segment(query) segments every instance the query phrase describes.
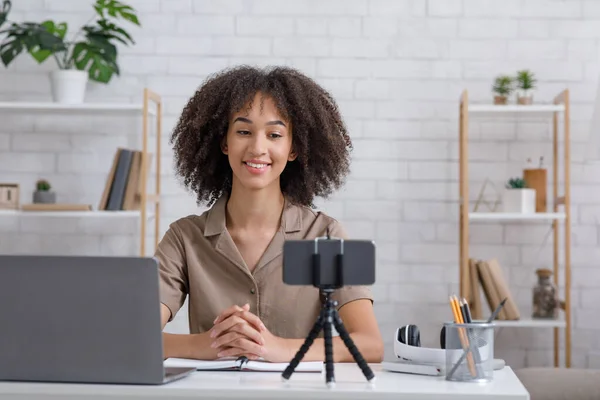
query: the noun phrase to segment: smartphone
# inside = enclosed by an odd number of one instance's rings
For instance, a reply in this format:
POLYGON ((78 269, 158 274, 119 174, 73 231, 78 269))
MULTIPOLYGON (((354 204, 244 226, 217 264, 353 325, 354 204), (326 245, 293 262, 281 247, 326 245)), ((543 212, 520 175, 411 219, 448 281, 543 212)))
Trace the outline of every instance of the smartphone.
POLYGON ((337 287, 349 285, 372 285, 375 281, 375 269, 376 255, 374 242, 369 240, 350 240, 334 238, 320 238, 315 240, 288 240, 284 242, 283 251, 283 282, 289 285, 307 285, 337 287))

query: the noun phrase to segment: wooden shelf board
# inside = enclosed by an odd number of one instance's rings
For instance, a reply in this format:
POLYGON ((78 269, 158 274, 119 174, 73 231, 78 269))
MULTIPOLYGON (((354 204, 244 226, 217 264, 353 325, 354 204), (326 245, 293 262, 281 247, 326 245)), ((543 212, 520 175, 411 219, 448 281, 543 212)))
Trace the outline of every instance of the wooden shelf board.
POLYGON ((565 219, 566 215, 562 212, 556 213, 551 212, 543 213, 531 213, 527 214, 519 213, 490 212, 489 212, 469 212, 469 220, 556 220, 560 220, 565 219))
POLYGON ((530 113, 534 114, 545 113, 562 112, 565 108, 563 104, 543 104, 521 105, 516 105, 514 104, 504 105, 484 104, 470 103, 467 109, 469 113, 530 113))
MULTIPOLYGON (((5 216, 34 217, 58 217, 103 218, 120 218, 135 217, 139 218, 141 215, 141 211, 105 211, 101 210, 83 211, 34 211, 12 210, 0 210, 0 217, 5 216)), ((147 213, 147 218, 149 219, 153 217, 153 213, 147 213)))
MULTIPOLYGON (((49 102, 28 102, 17 101, 13 102, 0 102, 0 110, 49 111, 66 111, 113 112, 143 112, 143 105, 135 103, 92 103, 70 104, 65 104, 49 102)), ((155 110, 149 107, 148 111, 150 115, 155 115, 155 110)))
POLYGON ((566 323, 564 320, 540 319, 522 319, 520 320, 495 320, 494 323, 496 327, 516 327, 539 328, 552 328, 557 327, 562 328, 566 327, 566 323))

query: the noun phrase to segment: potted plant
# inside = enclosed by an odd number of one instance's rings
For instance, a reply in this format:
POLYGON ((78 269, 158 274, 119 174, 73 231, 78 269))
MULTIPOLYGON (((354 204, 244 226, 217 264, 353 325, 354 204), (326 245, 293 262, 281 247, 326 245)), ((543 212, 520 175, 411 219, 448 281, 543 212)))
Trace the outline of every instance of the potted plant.
POLYGON ((533 94, 533 90, 535 87, 536 80, 533 73, 528 70, 522 70, 517 72, 516 80, 517 84, 517 100, 518 104, 528 105, 532 104, 533 94))
POLYGON ((17 23, 8 21, 8 14, 11 8, 11 0, 0 0, 0 36, 5 35, 0 44, 0 58, 7 68, 15 58, 24 51, 28 53, 40 64, 52 57, 58 66, 58 70, 50 72, 51 87, 53 100, 60 103, 83 103, 87 80, 107 84, 113 76, 120 73, 117 61, 117 42, 127 45, 135 43, 127 31, 117 25, 115 21, 120 18, 139 26, 140 24, 133 8, 116 0, 97 0, 93 5, 95 13, 91 20, 80 28, 72 37, 67 38, 68 23, 46 20, 40 23, 34 22, 17 23), (9 23, 8 27, 1 27, 5 23, 9 23))
POLYGON ((508 96, 512 93, 513 89, 513 78, 507 75, 501 75, 496 78, 492 89, 495 94, 494 99, 494 104, 499 105, 503 105, 507 104, 508 96))
POLYGON ((56 196, 55 192, 52 192, 50 183, 47 180, 41 179, 36 182, 36 190, 33 194, 33 203, 56 203, 56 196))
POLYGON ((508 180, 506 184, 506 189, 503 194, 502 203, 504 212, 527 213, 535 213, 536 207, 536 193, 534 189, 529 188, 525 180, 519 177, 515 177, 508 180))

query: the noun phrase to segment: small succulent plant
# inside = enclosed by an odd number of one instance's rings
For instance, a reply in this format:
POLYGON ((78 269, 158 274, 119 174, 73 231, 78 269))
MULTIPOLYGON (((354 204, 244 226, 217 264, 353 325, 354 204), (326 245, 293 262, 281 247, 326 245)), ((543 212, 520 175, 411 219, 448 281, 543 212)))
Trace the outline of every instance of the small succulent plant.
POLYGON ((521 70, 517 72, 516 79, 517 85, 520 90, 530 90, 534 88, 537 81, 534 76, 532 72, 528 70, 521 70))
POLYGON ((528 187, 526 182, 523 178, 516 177, 514 178, 509 179, 506 185, 507 188, 512 189, 526 188, 528 187))
POLYGON ((47 180, 41 179, 36 182, 36 187, 38 191, 48 191, 51 189, 51 185, 50 184, 47 180))
POLYGON ((513 77, 506 75, 501 75, 496 78, 492 89, 497 95, 505 97, 509 95, 513 90, 513 77))

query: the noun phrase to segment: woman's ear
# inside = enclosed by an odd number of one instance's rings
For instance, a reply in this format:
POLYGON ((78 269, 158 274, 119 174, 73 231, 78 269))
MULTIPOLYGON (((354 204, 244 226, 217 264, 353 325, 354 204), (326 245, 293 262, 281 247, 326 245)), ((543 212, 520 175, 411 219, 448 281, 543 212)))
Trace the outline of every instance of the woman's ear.
POLYGON ((226 137, 224 137, 221 142, 221 149, 223 153, 223 154, 227 155, 228 153, 228 149, 226 141, 226 137))
POLYGON ((297 155, 294 150, 291 150, 289 155, 288 157, 288 161, 294 161, 297 157, 297 155))

